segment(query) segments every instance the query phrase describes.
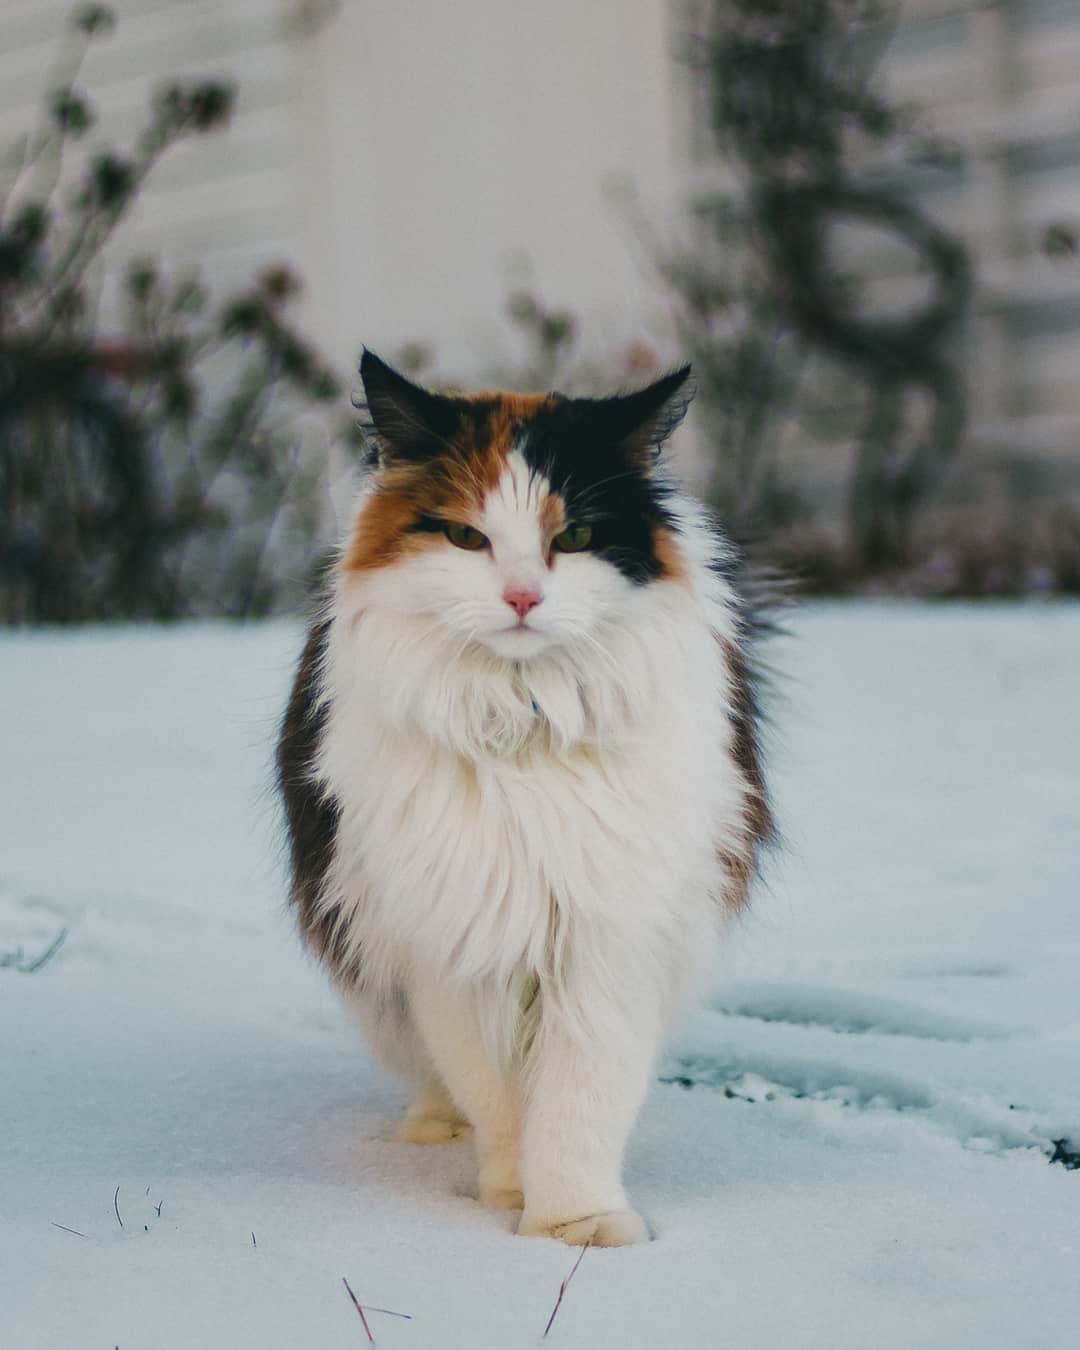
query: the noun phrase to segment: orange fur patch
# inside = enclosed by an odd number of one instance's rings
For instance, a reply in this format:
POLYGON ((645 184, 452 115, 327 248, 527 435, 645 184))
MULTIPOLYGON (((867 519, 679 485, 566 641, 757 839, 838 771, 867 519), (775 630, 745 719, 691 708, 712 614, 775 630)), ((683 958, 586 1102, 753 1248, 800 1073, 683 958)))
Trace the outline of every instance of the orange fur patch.
POLYGON ((775 838, 775 824, 765 783, 760 750, 755 732, 749 671, 745 654, 739 644, 727 638, 719 638, 720 644, 730 677, 734 730, 733 752, 743 776, 745 792, 742 813, 742 824, 746 847, 739 851, 722 850, 719 855, 731 878, 731 887, 722 899, 728 908, 736 911, 746 905, 756 868, 759 847, 775 838))
POLYGON ((663 578, 688 584, 688 572, 685 557, 673 531, 661 525, 654 530, 654 552, 661 566, 663 578))
POLYGON ((536 415, 550 400, 550 395, 491 392, 482 392, 474 394, 459 395, 464 401, 474 405, 488 404, 496 411, 500 420, 512 423, 528 419, 536 415))
POLYGON ((425 537, 410 531, 417 517, 416 502, 406 483, 398 487, 388 484, 385 490, 373 494, 365 503, 358 514, 343 562, 345 572, 358 572, 386 566, 400 556, 409 544, 425 537))
POLYGON ((717 857, 729 876, 729 884, 721 899, 724 907, 734 912, 744 909, 748 903, 750 890, 756 869, 753 855, 720 849, 717 857))
POLYGON ((568 523, 564 499, 555 492, 547 492, 541 504, 539 516, 541 528, 546 538, 550 540, 567 528, 568 523))
POLYGON ((435 546, 438 536, 413 530, 420 516, 431 515, 470 524, 479 514, 485 495, 495 487, 503 471, 519 424, 535 414, 547 398, 542 395, 476 395, 462 400, 468 410, 458 440, 442 454, 425 463, 392 465, 379 471, 377 490, 366 500, 359 514, 343 562, 345 572, 359 572, 385 566, 407 553, 435 546))

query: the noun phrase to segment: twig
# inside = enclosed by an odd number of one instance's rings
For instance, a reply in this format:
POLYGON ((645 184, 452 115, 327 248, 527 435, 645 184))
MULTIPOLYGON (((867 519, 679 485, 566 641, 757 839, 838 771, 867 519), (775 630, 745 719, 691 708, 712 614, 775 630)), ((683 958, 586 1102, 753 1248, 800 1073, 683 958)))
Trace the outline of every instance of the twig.
POLYGON ((378 1313, 407 1320, 412 1320, 412 1315, 390 1310, 372 1305, 366 1305, 367 1311, 378 1313))
MULTIPOLYGON (((44 124, 22 137, 22 160, 7 190, 0 199, 0 215, 27 170, 32 170, 46 150, 55 145, 54 163, 51 167, 51 182, 31 184, 33 196, 47 202, 58 180, 63 148, 63 138, 50 123, 46 112, 44 124)), ((70 24, 65 39, 60 45, 46 84, 48 91, 71 89, 83 63, 89 43, 89 35, 72 36, 77 30, 70 24), (77 44, 73 53, 71 47, 72 41, 77 44)))
POLYGON ((53 957, 63 944, 68 934, 69 929, 65 926, 58 931, 56 936, 46 949, 36 958, 29 960, 25 958, 24 949, 21 945, 13 951, 0 954, 0 967, 12 968, 22 973, 34 973, 39 970, 53 957))
POLYGON ((45 951, 35 960, 20 967, 24 973, 33 973, 39 970, 53 957, 63 944, 68 934, 68 928, 65 926, 60 929, 53 941, 45 951))
POLYGON ((346 1278, 343 1275, 343 1283, 353 1304, 359 1315, 369 1342, 374 1345, 374 1338, 372 1334, 365 1315, 364 1310, 354 1293, 346 1278))
POLYGON ((583 1246, 581 1251, 569 1273, 561 1283, 557 1299, 543 1333, 542 1339, 547 1337, 554 1322, 568 1287, 583 1259, 586 1252, 591 1244, 591 1237, 583 1246))
POLYGON ((118 1206, 118 1197, 120 1186, 118 1183, 114 1193, 114 1210, 118 1222, 121 1228, 125 1228, 122 1220, 118 1206))
POLYGON ((54 1221, 50 1221, 52 1225, 62 1230, 84 1238, 88 1238, 88 1235, 58 1223, 54 1221))
POLYGON ((158 1219, 161 1217, 161 1213, 163 1202, 163 1200, 158 1202, 155 1208, 158 1219))
POLYGON ((253 1248, 257 1248, 256 1238, 254 1233, 252 1230, 251 1235, 253 1248))

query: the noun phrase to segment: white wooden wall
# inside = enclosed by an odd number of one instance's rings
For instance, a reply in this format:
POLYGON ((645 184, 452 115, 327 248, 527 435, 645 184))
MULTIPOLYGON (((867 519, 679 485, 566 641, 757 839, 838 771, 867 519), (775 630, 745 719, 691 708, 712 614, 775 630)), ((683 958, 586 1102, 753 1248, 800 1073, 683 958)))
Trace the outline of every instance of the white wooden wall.
MULTIPOLYGON (((634 186, 648 215, 663 229, 676 202, 693 204, 726 176, 702 148, 702 110, 679 91, 686 77, 673 52, 671 0, 339 0, 259 0, 115 0, 117 31, 94 44, 80 79, 103 115, 93 141, 129 141, 154 86, 174 74, 216 74, 238 81, 240 104, 229 132, 184 145, 165 161, 110 250, 116 262, 145 251, 179 265, 196 261, 217 286, 242 284, 262 263, 291 258, 307 281, 306 323, 341 370, 348 370, 362 341, 392 351, 411 338, 433 343, 444 372, 477 374, 511 342, 502 308, 524 258, 530 260, 536 287, 551 303, 567 304, 586 319, 586 346, 608 353, 641 336, 675 356, 665 305, 610 189, 634 186), (305 33, 299 20, 322 10, 330 17, 305 33)), ((978 443, 1071 451, 1080 436, 1080 258, 1045 255, 1046 228, 1060 221, 1080 229, 1080 0, 907 0, 886 69, 896 97, 924 108, 929 126, 966 152, 964 171, 927 177, 920 188, 929 209, 968 238, 978 260, 978 314, 970 349, 978 443)), ((70 6, 68 0, 3 0, 0 4, 0 146, 30 124, 70 6)), ((863 268, 885 296, 911 292, 902 258, 863 243, 863 268)))
POLYGON ((678 197, 672 86, 678 75, 668 48, 668 0, 343 0, 340 15, 307 44, 304 59, 308 147, 304 195, 317 242, 309 262, 335 349, 355 350, 361 340, 390 349, 411 338, 430 341, 446 373, 479 373, 510 341, 503 313, 509 291, 527 261, 537 290, 549 304, 567 305, 586 320, 586 344, 609 355, 637 337, 671 345, 664 304, 613 192, 633 187, 649 212, 671 210, 678 197))
MULTIPOLYGON (((905 0, 881 70, 893 102, 914 109, 916 126, 961 151, 962 168, 916 171, 898 166, 895 181, 923 204, 931 216, 959 233, 971 247, 976 269, 975 319, 962 349, 972 391, 971 445, 991 450, 1046 451, 1070 457, 1080 446, 1080 257, 1067 251, 1049 257, 1044 244, 1050 227, 1064 224, 1080 241, 1080 0, 905 0)), ((903 310, 925 292, 907 249, 889 244, 881 232, 845 232, 839 264, 861 278, 868 304, 903 310)), ((708 134, 707 86, 702 80, 682 91, 684 135, 690 150, 685 189, 691 215, 703 221, 700 237, 707 237, 710 201, 740 189, 739 179, 718 156, 708 134)), ((685 26, 700 31, 712 0, 686 0, 682 12, 685 26)))
MULTIPOLYGON (((607 354, 642 336, 674 355, 664 304, 612 192, 634 187, 650 212, 677 200, 671 63, 664 0, 337 0, 112 0, 119 19, 115 32, 94 42, 79 81, 102 113, 91 143, 131 142, 152 89, 171 75, 215 74, 237 81, 240 101, 230 130, 183 145, 167 157, 108 251, 114 265, 142 251, 179 266, 196 261, 216 286, 242 284, 259 265, 284 257, 295 263, 306 281, 305 321, 339 369, 349 370, 363 342, 392 352, 411 339, 432 344, 442 372, 479 377, 513 342, 504 314, 508 292, 527 277, 544 299, 586 316, 586 345, 607 354)), ((0 0, 0 146, 31 124, 73 0, 0 0)), ((105 278, 104 311, 115 289, 115 276, 105 278)))
MULTIPOLYGON (((158 166, 132 216, 118 229, 108 255, 118 266, 133 255, 150 254, 170 265, 200 264, 211 283, 240 285, 264 262, 295 255, 303 242, 304 214, 294 188, 300 156, 295 98, 296 58, 284 36, 280 4, 259 0, 115 0, 119 23, 113 34, 94 39, 78 81, 96 105, 100 118, 86 144, 128 146, 144 122, 150 93, 170 76, 219 76, 239 82, 239 102, 229 131, 208 136, 177 146, 158 166)), ((0 144, 5 146, 32 124, 65 32, 70 0, 4 0, 0 8, 0 144)), ((81 157, 76 146, 69 157, 76 163, 81 157)))
POLYGON ((1080 258, 1067 250, 1053 257, 1046 249, 1047 231, 1061 223, 1080 240, 1080 3, 1076 0, 1002 0, 991 4, 940 0, 908 0, 889 68, 896 95, 923 105, 935 129, 963 149, 967 164, 956 182, 927 197, 927 204, 968 239, 977 263, 977 315, 971 359, 975 398, 975 441, 992 447, 1048 450, 1070 454, 1080 448, 1080 258))

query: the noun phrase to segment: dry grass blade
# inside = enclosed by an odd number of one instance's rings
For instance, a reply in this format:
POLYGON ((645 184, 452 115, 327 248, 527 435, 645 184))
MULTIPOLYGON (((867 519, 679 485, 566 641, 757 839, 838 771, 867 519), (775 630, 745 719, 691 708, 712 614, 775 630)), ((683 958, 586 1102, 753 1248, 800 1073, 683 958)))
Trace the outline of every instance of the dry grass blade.
POLYGON ((412 1315, 371 1305, 366 1305, 366 1310, 406 1320, 412 1320, 412 1315))
POLYGON ((346 1278, 342 1277, 343 1283, 351 1300, 359 1315, 369 1342, 374 1345, 374 1338, 372 1334, 365 1315, 364 1310, 353 1291, 346 1278))
POLYGON ((118 1183, 114 1193, 114 1210, 118 1223, 123 1230, 124 1226, 123 1221, 118 1207, 118 1198, 120 1187, 118 1183))
POLYGON ((65 1225, 58 1223, 54 1221, 50 1221, 52 1226, 54 1226, 62 1230, 84 1238, 89 1237, 86 1234, 70 1228, 65 1225))
POLYGON ((568 1287, 591 1244, 591 1237, 583 1246, 573 1266, 561 1284, 556 1301, 544 1330, 542 1339, 547 1337, 551 1329, 563 1300, 568 1287))

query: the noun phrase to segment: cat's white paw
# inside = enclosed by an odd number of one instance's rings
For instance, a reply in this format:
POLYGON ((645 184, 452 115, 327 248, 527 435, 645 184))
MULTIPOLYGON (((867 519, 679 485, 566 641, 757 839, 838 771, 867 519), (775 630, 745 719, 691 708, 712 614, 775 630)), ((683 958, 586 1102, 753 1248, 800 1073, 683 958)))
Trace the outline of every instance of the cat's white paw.
POLYGON ((523 1217, 518 1229, 519 1235, 552 1237, 574 1246, 618 1247, 650 1241, 650 1234, 641 1216, 629 1209, 602 1212, 571 1220, 539 1220, 523 1217))
POLYGON ((480 1194, 480 1199, 482 1203, 490 1208, 501 1210, 521 1210, 524 1206, 524 1198, 521 1190, 507 1187, 481 1187, 480 1194))
POLYGON ((472 1126, 461 1116, 407 1115, 396 1128, 393 1138, 397 1141, 419 1144, 436 1144, 445 1143, 467 1134, 472 1126))

